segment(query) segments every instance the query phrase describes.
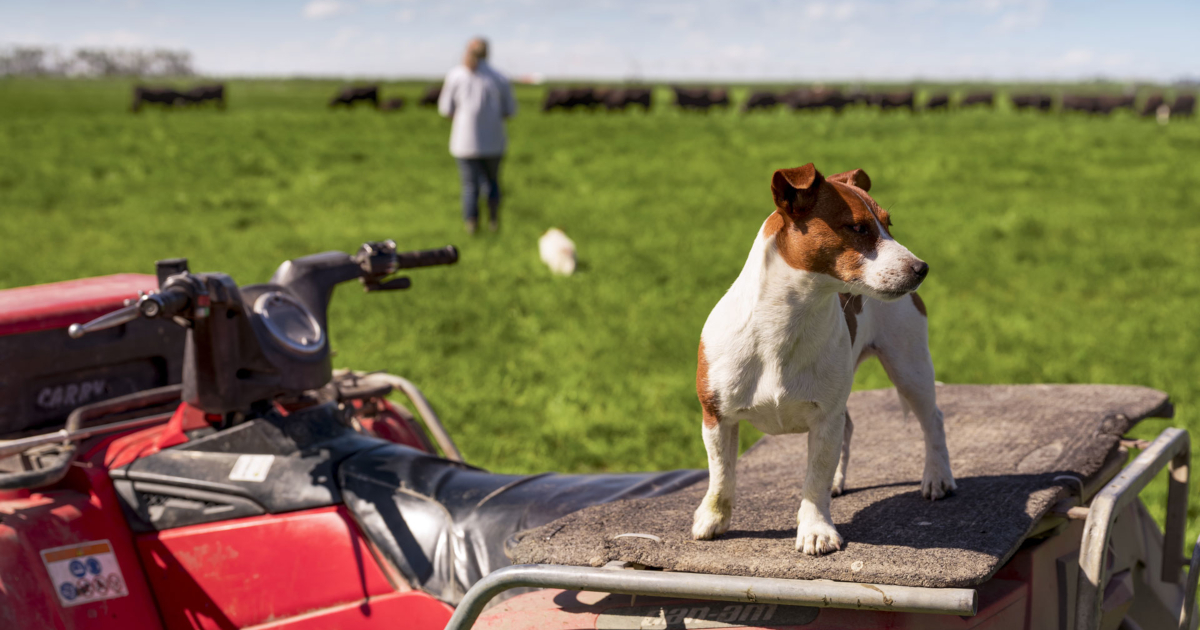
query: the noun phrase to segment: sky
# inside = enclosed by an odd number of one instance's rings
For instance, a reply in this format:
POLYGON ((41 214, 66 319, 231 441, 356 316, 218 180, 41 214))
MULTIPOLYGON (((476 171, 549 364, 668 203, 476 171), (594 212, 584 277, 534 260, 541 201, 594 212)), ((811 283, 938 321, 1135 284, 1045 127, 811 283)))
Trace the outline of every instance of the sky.
POLYGON ((221 76, 437 77, 458 62, 467 39, 480 34, 491 40, 492 64, 513 77, 628 79, 823 80, 1060 80, 1106 78, 1163 81, 1200 77, 1200 50, 1195 43, 1200 27, 1200 3, 1194 0, 1119 2, 1096 0, 807 0, 803 1, 517 0, 209 0, 202 2, 138 0, 0 0, 0 48, 30 44, 55 46, 65 51, 80 47, 169 48, 190 50, 199 73, 221 76))

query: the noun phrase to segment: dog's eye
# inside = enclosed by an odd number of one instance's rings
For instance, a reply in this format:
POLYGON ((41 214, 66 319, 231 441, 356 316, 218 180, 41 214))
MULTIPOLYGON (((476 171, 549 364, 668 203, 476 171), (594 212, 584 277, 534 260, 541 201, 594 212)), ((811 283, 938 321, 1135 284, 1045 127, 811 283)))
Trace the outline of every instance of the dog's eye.
POLYGON ((851 224, 844 227, 858 234, 864 234, 868 231, 867 227, 859 224, 851 224))

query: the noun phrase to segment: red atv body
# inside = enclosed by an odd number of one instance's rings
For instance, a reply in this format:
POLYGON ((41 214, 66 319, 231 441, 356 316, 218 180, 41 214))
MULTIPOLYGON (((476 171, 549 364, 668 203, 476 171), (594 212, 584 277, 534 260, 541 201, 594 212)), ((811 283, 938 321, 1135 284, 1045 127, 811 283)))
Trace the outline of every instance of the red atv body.
MULTIPOLYGON (((131 532, 109 475, 110 470, 187 441, 189 432, 207 425, 202 411, 183 403, 172 409, 158 399, 142 425, 85 439, 69 472, 57 483, 47 488, 0 491, 0 627, 27 629, 236 628, 260 625, 273 628, 395 628, 402 618, 413 628, 442 628, 453 609, 427 594, 409 588, 383 567, 344 507, 334 506, 243 518, 153 532, 131 532), (48 568, 65 563, 71 578, 52 583, 48 568)), ((65 329, 120 308, 126 299, 158 288, 154 275, 127 274, 0 291, 0 359, 6 364, 2 436, 10 439, 60 426, 76 406, 179 383, 184 346, 184 331, 169 323, 140 319, 72 344, 65 329)), ((433 448, 411 415, 381 397, 356 401, 364 433, 431 453, 433 448)))

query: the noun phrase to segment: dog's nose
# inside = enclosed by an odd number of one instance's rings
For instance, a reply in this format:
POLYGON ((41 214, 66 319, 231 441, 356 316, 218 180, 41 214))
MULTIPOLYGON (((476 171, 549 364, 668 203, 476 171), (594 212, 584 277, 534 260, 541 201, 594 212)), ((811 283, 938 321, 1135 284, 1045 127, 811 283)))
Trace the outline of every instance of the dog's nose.
POLYGON ((922 280, 927 276, 929 269, 928 264, 923 261, 917 261, 911 264, 911 268, 914 274, 918 279, 922 280))

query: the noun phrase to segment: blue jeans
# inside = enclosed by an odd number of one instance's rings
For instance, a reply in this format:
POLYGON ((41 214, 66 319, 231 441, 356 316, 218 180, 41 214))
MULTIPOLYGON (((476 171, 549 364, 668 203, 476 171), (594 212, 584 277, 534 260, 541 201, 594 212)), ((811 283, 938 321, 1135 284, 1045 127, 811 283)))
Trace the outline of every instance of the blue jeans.
POLYGON ((477 221, 479 216, 478 199, 482 189, 486 192, 491 221, 497 220, 501 195, 498 180, 498 173, 502 156, 495 157, 471 158, 456 158, 460 173, 462 189, 462 212, 464 221, 477 221))

